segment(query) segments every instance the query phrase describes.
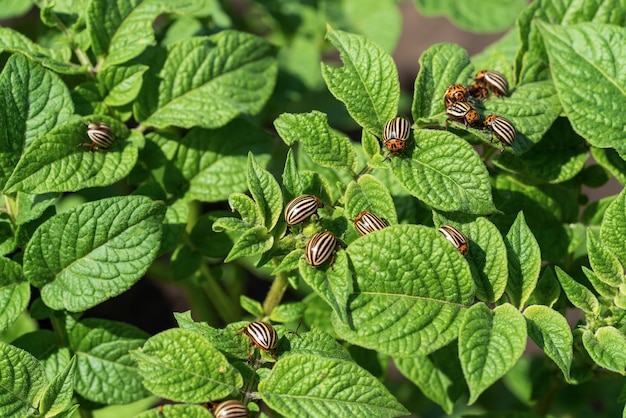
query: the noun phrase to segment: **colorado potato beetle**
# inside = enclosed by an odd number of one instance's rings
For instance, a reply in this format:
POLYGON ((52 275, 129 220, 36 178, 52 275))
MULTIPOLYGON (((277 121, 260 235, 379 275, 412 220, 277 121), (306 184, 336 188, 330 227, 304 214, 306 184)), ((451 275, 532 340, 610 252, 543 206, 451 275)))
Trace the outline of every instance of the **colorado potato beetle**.
POLYGON ((503 96, 508 96, 508 91, 509 87, 508 82, 504 75, 498 72, 491 70, 482 70, 477 73, 475 78, 475 82, 480 85, 490 90, 494 95, 498 97, 503 96))
POLYGON ((220 403, 215 406, 212 412, 215 418, 244 418, 249 417, 249 409, 240 402, 236 400, 228 400, 220 403))
POLYGON ((384 128, 382 136, 383 142, 386 147, 392 155, 399 155, 401 151, 406 148, 406 141, 410 133, 410 125, 408 121, 401 117, 396 117, 387 122, 384 128))
POLYGON ((498 139, 502 145, 512 146, 515 140, 516 136, 516 130, 512 123, 508 120, 502 117, 493 114, 486 117, 484 121, 484 125, 486 129, 493 133, 498 139))
POLYGON ((453 84, 448 87, 445 92, 443 98, 445 107, 447 108, 458 102, 466 102, 469 98, 469 94, 467 88, 460 84, 453 84))
POLYGON ((277 340, 278 340, 276 331, 270 324, 258 321, 248 323, 240 333, 245 333, 251 340, 250 346, 254 345, 258 347, 258 348, 271 354, 272 351, 276 348, 277 340))
POLYGON ((323 203, 318 197, 311 195, 301 195, 292 200, 285 208, 285 220, 288 225, 295 225, 304 222, 311 216, 316 213, 318 208, 324 207, 323 203))
POLYGON ((97 124, 95 123, 89 122, 87 129, 87 135, 91 141, 91 143, 83 143, 79 145, 90 147, 90 151, 96 151, 102 149, 108 149, 112 144, 115 139, 115 135, 110 126, 104 123, 97 124))
POLYGON ((369 210, 363 210, 357 214, 354 220, 354 226, 358 234, 362 236, 375 231, 383 229, 391 225, 386 219, 378 217, 376 214, 369 210))
POLYGON ((336 237, 332 232, 327 231, 323 231, 314 235, 308 242, 305 249, 305 260, 313 267, 317 267, 321 265, 332 256, 330 263, 331 266, 334 261, 334 255, 336 248, 338 245, 338 241, 336 237))
POLYGON ((474 106, 467 102, 457 102, 452 105, 446 109, 446 113, 448 116, 448 120, 451 120, 464 123, 466 127, 467 126, 472 127, 478 127, 481 123, 480 115, 474 106))
POLYGON ((487 88, 477 83, 473 83, 475 84, 468 85, 467 88, 468 94, 472 97, 477 101, 481 101, 485 100, 488 96, 489 92, 487 88))
POLYGON ((463 256, 467 255, 469 248, 468 240, 459 230, 452 226, 446 225, 439 228, 438 227, 438 231, 449 241, 454 245, 463 256))

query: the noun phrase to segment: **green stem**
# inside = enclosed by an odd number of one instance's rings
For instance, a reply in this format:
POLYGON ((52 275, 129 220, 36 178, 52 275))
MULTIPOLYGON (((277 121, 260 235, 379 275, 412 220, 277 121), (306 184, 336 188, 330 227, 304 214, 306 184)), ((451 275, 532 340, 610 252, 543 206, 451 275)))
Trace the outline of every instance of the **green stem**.
POLYGON ((230 323, 240 319, 240 314, 238 306, 224 290, 212 275, 207 265, 203 263, 200 268, 200 272, 203 277, 202 284, 202 288, 205 295, 217 312, 218 314, 225 323, 230 323))
POLYGON ((263 304, 263 309, 265 316, 269 316, 276 306, 277 307, 279 305, 286 290, 288 285, 288 281, 287 276, 283 273, 279 273, 274 280, 270 289, 267 295, 263 304))
MULTIPOLYGON (((86 53, 81 49, 75 46, 74 46, 73 50, 76 56, 81 64, 87 66, 90 73, 94 74, 94 67, 91 61, 86 53)), ((60 31, 71 40, 74 45, 76 45, 74 34, 68 30, 68 29, 59 18, 56 13, 52 13, 52 17, 53 16, 60 31)))
POLYGON ((7 195, 3 195, 4 203, 5 203, 4 210, 8 215, 11 222, 14 228, 18 227, 17 226, 16 221, 16 201, 8 196, 7 195))
POLYGON ((358 174, 354 175, 353 174, 353 179, 356 181, 362 176, 371 172, 373 169, 372 167, 366 164, 365 166, 358 174))

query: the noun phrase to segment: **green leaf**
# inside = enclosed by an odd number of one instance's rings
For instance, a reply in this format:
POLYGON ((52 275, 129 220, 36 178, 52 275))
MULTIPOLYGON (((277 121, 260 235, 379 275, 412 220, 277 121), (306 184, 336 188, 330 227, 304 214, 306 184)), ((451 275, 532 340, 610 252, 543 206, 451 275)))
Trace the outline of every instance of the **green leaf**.
POLYGON ((526 303, 529 305, 533 304, 540 305, 544 305, 551 308, 557 301, 560 295, 560 286, 552 266, 547 266, 539 278, 536 286, 531 296, 526 303))
POLYGON ((496 209, 492 201, 489 177, 485 166, 472 146, 449 132, 429 130, 415 130, 414 135, 416 147, 412 152, 411 159, 393 158, 391 162, 391 168, 397 180, 414 196, 433 208, 449 212, 456 211, 473 214, 492 214, 496 209))
POLYGON ((322 166, 347 171, 354 174, 357 167, 357 156, 348 137, 333 131, 328 124, 326 115, 316 110, 310 113, 298 114, 283 113, 273 122, 278 133, 287 145, 293 145, 296 141, 301 143, 314 162, 322 166))
POLYGON ((133 101, 138 95, 142 85, 143 78, 143 74, 147 71, 148 67, 144 65, 138 65, 112 66, 108 67, 98 73, 97 78, 98 82, 106 89, 107 93, 104 99, 104 103, 108 106, 116 107, 125 105, 133 101))
POLYGON ((195 403, 223 398, 233 394, 242 386, 243 382, 240 374, 227 360, 222 353, 215 348, 203 337, 191 331, 179 329, 170 329, 156 335, 147 340, 143 347, 131 353, 138 363, 139 372, 143 379, 144 386, 151 392, 158 396, 175 401, 195 403))
POLYGON ((331 358, 303 354, 285 357, 276 362, 268 378, 259 383, 259 395, 270 408, 285 416, 346 416, 363 417, 367 416, 386 417, 402 416, 408 413, 378 380, 353 362, 331 358))
POLYGON ((182 13, 194 11, 198 8, 198 4, 188 0, 177 0, 165 2, 140 0, 122 0, 112 3, 105 0, 93 0, 89 4, 86 11, 86 19, 87 29, 95 55, 107 55, 105 66, 109 66, 124 63, 138 56, 147 47, 155 43, 153 26, 153 22, 160 14, 175 12, 182 13))
POLYGON ((624 280, 624 269, 615 255, 596 238, 589 228, 587 231, 587 249, 589 258, 589 262, 595 274, 603 282, 613 287, 618 287, 624 280))
POLYGON ((278 266, 272 271, 272 275, 277 275, 278 273, 295 270, 299 268, 299 262, 304 254, 304 249, 295 249, 288 254, 283 258, 278 266))
POLYGON ((272 248, 274 242, 274 238, 268 231, 266 227, 262 226, 254 226, 245 231, 234 244, 224 261, 227 263, 241 257, 258 255, 263 253, 272 248))
POLYGON ((239 213, 242 221, 250 225, 261 226, 264 224, 263 215, 261 215, 259 208, 253 199, 247 195, 242 193, 233 193, 228 198, 229 205, 233 211, 239 213))
POLYGON ((397 70, 393 59, 382 48, 363 37, 351 34, 328 27, 326 38, 339 52, 344 67, 335 67, 322 63, 322 74, 330 92, 346 105, 348 111, 354 120, 374 135, 380 135, 385 124, 397 115, 400 89, 397 70))
POLYGON ((468 404, 473 404, 481 393, 509 371, 522 355, 525 348, 527 335, 525 320, 521 313, 510 304, 505 304, 497 307, 492 311, 481 302, 468 309, 464 317, 459 334, 459 355, 464 375, 469 387, 470 393, 468 404))
POLYGON ((0 19, 5 20, 11 18, 19 17, 27 13, 33 6, 33 1, 29 0, 8 0, 3 3, 3 7, 0 13, 0 19))
POLYGON ((0 52, 16 52, 56 72, 64 74, 81 74, 85 72, 86 68, 69 63, 72 52, 69 47, 63 47, 59 49, 47 49, 32 41, 24 35, 11 28, 6 28, 2 27, 0 30, 0 52))
POLYGON ((462 370, 460 366, 456 344, 450 344, 426 356, 416 356, 400 358, 394 358, 394 362, 401 373, 418 386, 423 394, 441 407, 448 415, 452 414, 455 403, 466 390, 462 370))
POLYGON ((456 338, 464 311, 474 298, 474 288, 470 270, 462 255, 435 229, 417 225, 393 225, 374 234, 366 235, 352 242, 347 249, 354 271, 354 292, 347 301, 351 322, 346 325, 333 316, 335 331, 344 339, 352 343, 397 357, 429 354, 456 338))
POLYGON ((198 126, 206 128, 214 128, 221 127, 240 115, 253 115, 259 112, 273 91, 277 70, 274 47, 263 40, 251 35, 230 30, 226 30, 210 37, 197 37, 181 41, 168 48, 168 56, 159 75, 161 79, 158 89, 158 100, 157 109, 142 124, 162 129, 172 125, 187 128, 198 126))
POLYGON ((247 295, 240 295, 240 304, 243 309, 252 315, 256 318, 262 318, 264 315, 263 307, 260 302, 256 301, 256 300, 246 296, 247 295))
POLYGON ((519 177, 527 178, 534 182, 541 183, 560 183, 572 178, 582 171, 589 156, 586 143, 583 138, 576 134, 572 129, 567 118, 557 118, 550 128, 540 141, 527 152, 520 156, 516 156, 511 153, 503 153, 493 159, 494 165, 515 174, 519 177))
POLYGON ((0 185, 4 186, 19 159, 23 150, 40 137, 55 127, 65 122, 73 112, 73 104, 68 89, 61 79, 54 73, 43 68, 22 55, 16 54, 9 57, 0 76, 0 89, 3 93, 0 97, 0 120, 4 128, 0 131, 0 185))
POLYGON ((149 410, 133 416, 136 418, 177 418, 181 417, 188 418, 213 418, 213 415, 208 408, 202 405, 186 404, 167 404, 149 410))
POLYGON ((520 212, 507 234, 505 238, 505 243, 507 247, 507 251, 509 278, 506 289, 508 295, 513 305, 519 309, 523 306, 534 290, 538 279, 541 268, 541 254, 539 246, 534 236, 526 223, 524 213, 520 212))
POLYGON ((567 381, 569 379, 573 353, 573 339, 572 332, 565 317, 546 306, 536 305, 527 307, 523 314, 526 319, 527 323, 528 334, 533 340, 557 365, 561 369, 567 381))
POLYGON ((611 326, 599 327, 593 334, 589 329, 584 331, 582 339, 585 348, 593 360, 600 366, 604 368, 621 374, 626 376, 626 338, 623 333, 611 326))
POLYGON ((284 200, 288 202, 300 195, 303 194, 303 180, 297 168, 296 162, 292 148, 290 148, 287 153, 282 179, 283 190, 284 194, 284 200))
MULTIPOLYGON (((168 205, 163 224, 163 231, 159 250, 158 254, 160 255, 165 253, 174 249, 182 237, 189 219, 190 208, 188 202, 180 199, 168 205)), ((210 233, 205 235, 211 235, 210 233)))
POLYGON ((541 255, 544 260, 552 260, 556 262, 567 255, 570 237, 563 223, 571 223, 577 221, 579 206, 578 195, 574 194, 571 189, 560 185, 549 185, 531 186, 511 177, 503 175, 498 175, 493 178, 494 201, 502 213, 491 216, 490 220, 502 231, 508 230, 513 223, 518 213, 522 211, 528 225, 540 246, 541 255))
POLYGON ((532 2, 526 10, 519 16, 517 24, 522 42, 515 61, 517 79, 520 84, 549 78, 549 62, 543 40, 535 22, 539 20, 564 25, 571 25, 581 22, 608 23, 623 27, 626 22, 626 14, 621 6, 610 0, 596 0, 583 2, 569 0, 543 1, 532 2))
POLYGON ((319 6, 326 16, 325 17, 331 26, 350 32, 360 34, 375 42, 390 54, 395 50, 402 27, 402 17, 396 4, 395 0, 344 0, 340 2, 329 0, 322 0, 319 6))
POLYGON ((623 190, 609 206, 606 211, 601 225, 600 236, 602 241, 606 246, 618 259, 622 266, 626 266, 626 249, 624 245, 624 237, 626 237, 626 191, 623 190))
POLYGON ((116 135, 116 139, 110 149, 93 152, 80 143, 91 143, 87 135, 87 129, 83 121, 75 121, 56 128, 36 139, 23 155, 5 187, 9 193, 19 191, 38 194, 43 193, 75 191, 91 187, 101 187, 115 183, 127 176, 136 163, 138 156, 138 148, 130 141, 139 141, 143 134, 135 130, 126 138, 126 129, 118 122, 111 124, 116 135))
POLYGON ((47 416, 54 416, 68 410, 71 406, 72 400, 74 393, 74 386, 76 367, 76 357, 73 357, 62 372, 56 376, 47 386, 43 394, 39 410, 47 416))
POLYGON ((142 196, 123 196, 86 203, 54 216, 38 227, 25 250, 24 261, 24 274, 34 286, 40 287, 42 297, 46 305, 54 309, 64 309, 74 312, 83 311, 125 291, 141 278, 155 258, 159 245, 165 206, 142 196))
POLYGON ((494 302, 500 299, 506 288, 508 276, 507 257, 507 250, 502 236, 498 230, 488 219, 481 217, 476 218, 466 223, 448 221, 444 216, 439 214, 433 218, 437 227, 447 224, 451 224, 462 232, 469 239, 469 251, 466 257, 470 267, 476 288, 476 297, 488 303, 494 302))
POLYGON ((622 186, 626 185, 626 161, 620 157, 616 151, 612 149, 607 149, 592 147, 590 147, 591 153, 596 162, 611 172, 620 183, 622 186))
POLYGON ((538 23, 538 27, 543 37, 552 70, 552 76, 564 109, 574 129, 594 146, 604 148, 615 148, 622 152, 626 151, 626 147, 623 143, 623 127, 626 122, 620 110, 614 107, 615 103, 623 102, 626 97, 626 78, 619 68, 626 59, 626 33, 623 28, 610 25, 594 23, 583 23, 572 26, 560 26, 538 23))
POLYGON ((18 192, 16 198, 17 215, 15 221, 17 225, 24 225, 31 221, 35 220, 41 217, 46 210, 56 202, 59 197, 59 193, 34 194, 30 194, 18 192))
MULTIPOLYGON (((247 161, 249 152, 254 154, 259 164, 265 165, 269 158, 270 137, 259 128, 247 122, 238 119, 220 129, 210 130, 195 128, 191 129, 182 139, 167 139, 163 137, 158 138, 161 148, 172 147, 172 156, 167 158, 174 162, 173 169, 178 171, 188 183, 185 198, 189 200, 193 199, 205 202, 215 202, 228 199, 232 193, 245 191, 247 189, 246 174, 247 161)), ((171 192, 181 193, 180 188, 171 192)))
POLYGON ((360 176, 357 182, 353 182, 349 183, 345 193, 345 207, 347 216, 354 219, 359 212, 363 210, 370 210, 380 217, 384 218, 392 224, 397 224, 397 216, 393 200, 388 190, 380 180, 368 174, 360 176))
POLYGON ((567 297, 573 305, 581 309, 587 314, 598 315, 600 312, 600 306, 599 302, 593 293, 584 286, 576 281, 558 266, 555 266, 555 270, 557 274, 557 277, 567 297))
POLYGON ((551 127, 562 111, 558 95, 551 81, 544 81, 521 85, 512 90, 509 97, 491 98, 483 102, 484 108, 483 115, 495 114, 505 117, 516 127, 517 135, 511 150, 519 154, 527 151, 541 140, 551 127))
POLYGON ((146 393, 134 362, 129 355, 129 351, 140 347, 149 336, 136 327, 124 323, 94 318, 89 318, 81 321, 71 329, 68 336, 70 347, 77 357, 75 384, 75 389, 81 396, 94 402, 110 404, 126 404, 144 398, 146 393), (120 379, 124 381, 124 388, 119 387, 120 379))
POLYGON ((258 207, 264 223, 269 231, 274 228, 282 214, 283 202, 281 190, 278 183, 270 172, 260 167, 251 151, 248 155, 247 174, 247 179, 248 187, 258 207))
POLYGON ((466 50, 456 44, 442 43, 429 47, 419 58, 420 69, 414 85, 414 94, 412 106, 412 114, 415 121, 421 119, 426 121, 434 116, 445 112, 443 96, 448 86, 458 83, 466 85, 471 75, 472 67, 466 50))
MULTIPOLYGON (((70 352, 68 347, 60 347, 57 335, 52 330, 36 330, 23 335, 19 337, 12 342, 13 345, 26 351, 36 358, 41 363, 45 370, 45 376, 50 380, 61 373, 70 361, 70 352)), ((35 302, 31 307, 31 314, 35 311, 38 304, 35 302)), ((44 306, 40 302, 39 305, 44 306)))
POLYGON ((6 371, 0 375, 0 415, 7 417, 28 416, 34 416, 38 415, 37 406, 46 385, 46 378, 43 366, 30 353, 0 341, 0 369, 6 371))
POLYGON ((589 282, 598 293, 607 299, 611 299, 615 297, 618 292, 618 289, 602 281, 593 270, 590 269, 585 266, 581 266, 582 271, 589 281, 589 282))
MULTIPOLYGON (((284 323, 289 322, 297 321, 302 319, 306 305, 302 302, 290 302, 286 303, 283 303, 274 308, 270 314, 268 318, 272 321, 284 323)), ((291 346, 290 351, 292 350, 293 346, 291 346)))
POLYGON ((518 14, 526 7, 527 3, 525 0, 510 0, 506 1, 494 0, 466 1, 461 2, 452 0, 413 0, 419 11, 426 16, 437 16, 444 15, 449 18, 454 25, 471 32, 482 33, 488 33, 499 32, 513 25, 518 14))
MULTIPOLYGON (((229 211, 212 211, 200 216, 194 225, 189 237, 194 248, 203 255, 214 258, 222 258, 226 256, 232 247, 238 235, 235 233, 229 233, 223 234, 213 230, 213 224, 223 217, 231 217, 235 215, 229 211)), ((234 217, 230 219, 239 220, 234 217)))
POLYGON ((7 258, 0 257, 0 313, 0 330, 3 331, 9 328, 27 308, 31 295, 29 283, 24 278, 21 265, 7 258))
POLYGON ((289 349, 281 354, 280 358, 291 355, 314 355, 318 357, 324 357, 341 360, 351 361, 352 358, 346 349, 332 336, 313 324, 310 331, 296 335, 289 333, 285 335, 289 344, 289 349))
POLYGON ((348 322, 348 316, 347 311, 348 297, 352 291, 352 280, 345 251, 337 251, 334 263, 330 268, 323 270, 319 267, 315 268, 309 265, 304 258, 301 258, 299 263, 300 273, 307 284, 325 301, 330 305, 333 310, 343 322, 348 322))

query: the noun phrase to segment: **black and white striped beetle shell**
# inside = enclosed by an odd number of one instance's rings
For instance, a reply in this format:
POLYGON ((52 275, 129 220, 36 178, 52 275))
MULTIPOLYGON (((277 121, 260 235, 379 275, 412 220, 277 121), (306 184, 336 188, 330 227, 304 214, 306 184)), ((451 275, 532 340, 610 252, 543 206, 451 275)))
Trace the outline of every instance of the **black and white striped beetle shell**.
POLYGON ((213 415, 217 418, 244 418, 249 417, 249 409, 240 402, 236 400, 228 400, 220 403, 216 405, 213 411, 213 415))
POLYGON ((493 114, 485 117, 484 124, 485 128, 493 133, 503 145, 512 146, 515 140, 516 136, 516 130, 512 123, 508 120, 502 117, 493 114))
POLYGON ((330 263, 332 265, 334 258, 334 253, 338 244, 338 241, 336 237, 332 232, 327 231, 323 231, 314 235, 308 242, 305 249, 305 260, 313 267, 317 267, 321 265, 329 258, 333 256, 330 263))
POLYGON ((393 155, 397 155, 405 148, 407 140, 410 134, 410 125, 408 121, 401 117, 396 117, 387 122, 383 130, 382 139, 385 146, 390 152, 393 155))
POLYGON ((491 70, 482 70, 477 73, 475 79, 476 83, 485 87, 495 94, 494 95, 498 97, 503 96, 508 96, 508 91, 509 87, 508 82, 505 76, 498 72, 491 70))
POLYGON ((251 341, 250 345, 254 344, 262 350, 269 352, 275 349, 277 341, 277 334, 275 330, 271 325, 264 322, 255 321, 250 323, 244 328, 243 333, 250 337, 251 341))
POLYGON ((90 147, 93 152, 100 149, 108 149, 112 144, 115 139, 115 135, 110 126, 104 123, 97 124, 95 123, 89 122, 87 129, 87 134, 90 140, 91 140, 91 144, 82 144, 90 147))
POLYGON ((468 240, 459 230, 452 226, 446 225, 439 228, 438 227, 438 231, 449 241, 454 245, 463 256, 467 255, 469 249, 469 245, 468 240))
POLYGON ((316 213, 318 208, 324 207, 323 203, 318 197, 311 195, 301 195, 292 200, 285 208, 285 220, 288 225, 295 225, 304 222, 312 215, 316 213))
POLYGON ((369 210, 363 210, 357 214, 354 220, 354 226, 358 234, 362 236, 375 231, 383 229, 391 225, 386 219, 378 217, 376 214, 369 210))
POLYGON ((467 126, 474 127, 480 125, 481 123, 480 115, 479 114, 475 107, 468 102, 456 102, 446 109, 446 113, 449 118, 450 119, 455 121, 464 123, 467 126))

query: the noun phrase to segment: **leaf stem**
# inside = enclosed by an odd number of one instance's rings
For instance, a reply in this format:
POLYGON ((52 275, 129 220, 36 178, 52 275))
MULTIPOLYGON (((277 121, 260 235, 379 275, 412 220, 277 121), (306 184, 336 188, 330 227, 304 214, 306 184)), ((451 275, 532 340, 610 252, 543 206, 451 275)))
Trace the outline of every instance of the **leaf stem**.
POLYGON ((200 272, 204 279, 202 282, 201 286, 207 298, 215 308, 218 314, 225 323, 230 323, 239 319, 240 315, 238 307, 238 303, 234 303, 232 299, 217 282, 211 273, 209 267, 203 262, 200 267, 200 272))
POLYGON ((373 168, 367 164, 366 164, 360 172, 353 176, 353 179, 356 181, 362 176, 371 172, 372 170, 373 172, 373 168))
POLYGON ((87 66, 89 73, 93 74, 95 71, 94 67, 91 61, 88 56, 82 49, 77 47, 76 44, 74 34, 65 26, 56 13, 52 12, 51 15, 53 16, 59 30, 66 36, 70 39, 73 45, 73 51, 81 64, 87 66))
POLYGON ((277 307, 279 305, 286 290, 288 285, 288 281, 287 276, 283 273, 279 273, 274 280, 270 289, 267 295, 263 304, 263 309, 265 316, 269 316, 276 306, 277 307))

